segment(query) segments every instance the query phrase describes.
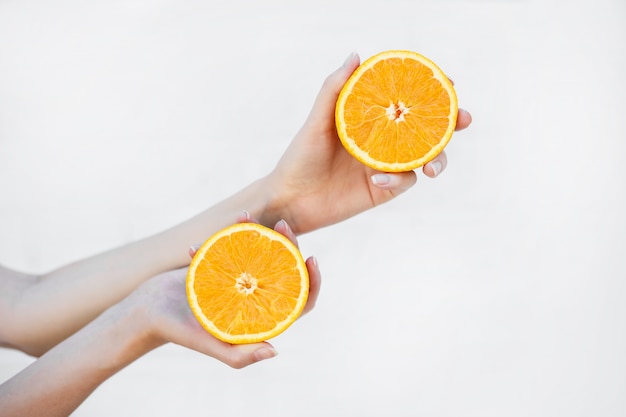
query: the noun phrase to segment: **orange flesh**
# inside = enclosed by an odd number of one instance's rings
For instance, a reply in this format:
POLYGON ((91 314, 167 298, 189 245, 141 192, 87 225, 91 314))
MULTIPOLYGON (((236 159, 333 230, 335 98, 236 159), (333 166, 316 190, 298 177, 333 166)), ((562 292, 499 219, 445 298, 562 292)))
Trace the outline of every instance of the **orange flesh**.
POLYGON ((359 82, 355 84, 345 103, 344 112, 347 133, 354 141, 357 146, 367 152, 371 158, 392 163, 406 163, 420 158, 436 146, 449 128, 450 98, 448 92, 441 88, 441 82, 434 77, 432 70, 419 62, 410 59, 390 58, 379 62, 362 74, 359 82), (419 84, 410 80, 420 80, 419 84))
MULTIPOLYGON (((213 239, 207 248, 201 247, 191 264, 188 279, 188 294, 192 310, 203 326, 218 338, 233 343, 245 343, 264 340, 281 332, 295 320, 304 306, 308 293, 308 276, 304 262, 295 247, 281 235, 267 228, 262 234, 257 230, 236 230, 213 239)), ((255 229, 264 228, 258 225, 236 226, 255 229)))

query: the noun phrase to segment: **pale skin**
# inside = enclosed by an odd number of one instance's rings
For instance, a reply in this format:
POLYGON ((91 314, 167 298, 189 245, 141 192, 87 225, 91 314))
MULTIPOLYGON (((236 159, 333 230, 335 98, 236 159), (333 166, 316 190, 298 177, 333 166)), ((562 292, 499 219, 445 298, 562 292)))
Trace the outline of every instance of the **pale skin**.
MULTIPOLYGON (((68 416, 104 381, 121 369, 155 348, 169 342, 181 345, 213 357, 235 368, 241 368, 258 361, 274 357, 276 352, 272 345, 266 342, 242 345, 231 345, 218 340, 205 331, 198 322, 188 306, 185 291, 186 267, 160 274, 142 284, 125 299, 111 307, 83 328, 48 351, 35 362, 0 387, 0 407, 3 416, 68 416)), ((320 273, 314 258, 308 258, 306 262, 310 280, 309 296, 303 314, 312 309, 319 293, 320 283, 320 273)), ((295 236, 285 221, 279 221, 274 229, 297 243, 295 236)), ((245 215, 240 217, 238 221, 250 221, 245 215)))
MULTIPOLYGON (((0 387, 0 407, 6 415, 68 415, 99 385, 113 374, 149 351, 167 342, 176 343, 209 355, 237 369, 274 356, 276 352, 269 343, 233 346, 218 341, 201 328, 189 310, 184 292, 184 274, 190 260, 188 250, 222 228, 238 221, 255 221, 278 230, 295 242, 296 236, 345 220, 359 213, 389 201, 414 185, 417 179, 416 172, 384 173, 367 168, 350 156, 341 145, 334 126, 334 107, 340 89, 359 63, 359 56, 352 53, 341 67, 327 77, 307 119, 272 172, 189 220, 155 235, 79 261, 42 275, 33 275, 0 267, 0 346, 11 347, 41 358, 0 387)), ((313 307, 319 291, 320 273, 314 258, 308 258, 307 265, 311 278, 311 292, 306 312, 313 307)), ((426 176, 434 178, 444 170, 448 162, 443 152, 421 169, 426 176)), ((470 114, 460 108, 457 120, 457 131, 466 128, 471 122, 470 114)))

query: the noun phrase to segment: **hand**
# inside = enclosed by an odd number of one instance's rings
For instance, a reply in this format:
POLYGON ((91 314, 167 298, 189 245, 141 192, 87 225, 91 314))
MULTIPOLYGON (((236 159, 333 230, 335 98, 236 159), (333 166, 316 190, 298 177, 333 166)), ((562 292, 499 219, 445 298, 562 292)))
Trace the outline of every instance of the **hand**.
MULTIPOLYGON (((232 345, 221 341, 209 334, 198 322, 188 305, 185 286, 187 268, 183 268, 158 275, 140 286, 126 301, 131 307, 132 311, 138 311, 147 330, 144 342, 154 347, 167 342, 172 342, 211 356, 234 368, 241 368, 262 360, 274 357, 276 352, 272 345, 266 342, 250 344, 232 345)), ((311 257, 306 260, 310 281, 309 297, 303 311, 303 315, 312 309, 319 293, 321 277, 317 262, 311 257)), ((274 229, 284 235, 297 245, 295 236, 285 221, 279 221, 274 229)), ((246 213, 239 217, 238 221, 252 221, 246 213)), ((193 256, 195 248, 189 252, 193 256)))
MULTIPOLYGON (((274 205, 280 213, 280 217, 287 220, 297 235, 339 222, 366 210, 388 201, 405 191, 416 183, 416 175, 414 171, 399 173, 381 173, 365 166, 349 155, 342 145, 337 135, 334 117, 335 105, 341 88, 360 62, 358 55, 351 55, 342 66, 325 80, 307 120, 292 142, 268 179, 275 196, 274 205)), ((435 178, 447 165, 447 155, 443 152, 423 167, 422 171, 427 177, 435 178)), ((471 116, 467 111, 459 109, 456 130, 465 129, 471 122, 471 116)))

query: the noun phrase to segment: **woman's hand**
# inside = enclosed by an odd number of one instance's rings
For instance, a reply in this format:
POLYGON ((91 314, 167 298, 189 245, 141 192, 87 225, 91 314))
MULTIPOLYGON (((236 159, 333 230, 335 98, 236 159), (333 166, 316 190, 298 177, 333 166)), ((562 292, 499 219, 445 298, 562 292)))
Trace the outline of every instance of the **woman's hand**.
MULTIPOLYGON (((243 345, 231 345, 214 338, 199 324, 188 305, 185 286, 186 267, 160 274, 142 284, 125 299, 109 308, 84 327, 53 347, 25 369, 0 385, 0 408, 2 416, 68 416, 103 382, 128 365, 153 349, 168 342, 176 343, 213 357, 234 368, 241 368, 276 355, 274 348, 267 342, 243 345)), ((320 285, 320 273, 314 258, 308 258, 306 263, 310 278, 309 296, 304 312, 310 311, 318 297, 320 285)), ((296 244, 295 236, 285 221, 279 221, 275 229, 296 244)), ((240 216, 240 221, 248 221, 249 215, 240 216)))
MULTIPOLYGON (((186 296, 185 282, 187 269, 183 268, 158 275, 142 285, 124 301, 139 315, 147 330, 145 343, 156 346, 168 342, 176 343, 213 357, 234 368, 241 368, 262 360, 274 357, 276 352, 272 345, 266 342, 250 344, 233 345, 220 341, 208 333, 199 323, 190 309, 186 296)), ((320 287, 321 275, 315 259, 311 257, 306 260, 310 283, 309 296, 302 314, 311 310, 316 302, 320 287)), ((274 229, 284 235, 297 245, 296 237, 285 221, 279 221, 274 229)), ((247 213, 239 217, 238 221, 252 221, 247 213)), ((191 249, 190 256, 196 251, 191 249)))
MULTIPOLYGON (((416 181, 416 172, 390 173, 379 172, 365 166, 349 155, 342 145, 337 135, 334 117, 335 105, 340 91, 346 81, 359 64, 359 57, 355 54, 349 56, 344 65, 326 79, 306 121, 271 174, 267 178, 274 195, 272 204, 280 217, 287 220, 297 235, 339 222, 392 199, 414 185, 416 181)), ((435 177, 447 166, 447 156, 443 152, 421 169, 426 176, 435 177)), ((470 114, 460 108, 457 120, 457 131, 466 128, 471 122, 470 114)))

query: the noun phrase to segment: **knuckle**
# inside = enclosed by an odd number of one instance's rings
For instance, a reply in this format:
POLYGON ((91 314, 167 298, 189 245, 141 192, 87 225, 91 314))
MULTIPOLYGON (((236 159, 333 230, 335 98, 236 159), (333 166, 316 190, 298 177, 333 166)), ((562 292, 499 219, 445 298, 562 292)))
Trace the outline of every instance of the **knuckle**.
POLYGON ((239 355, 232 358, 228 361, 228 364, 231 368, 236 369, 241 369, 247 366, 248 362, 243 356, 239 356, 239 355))

